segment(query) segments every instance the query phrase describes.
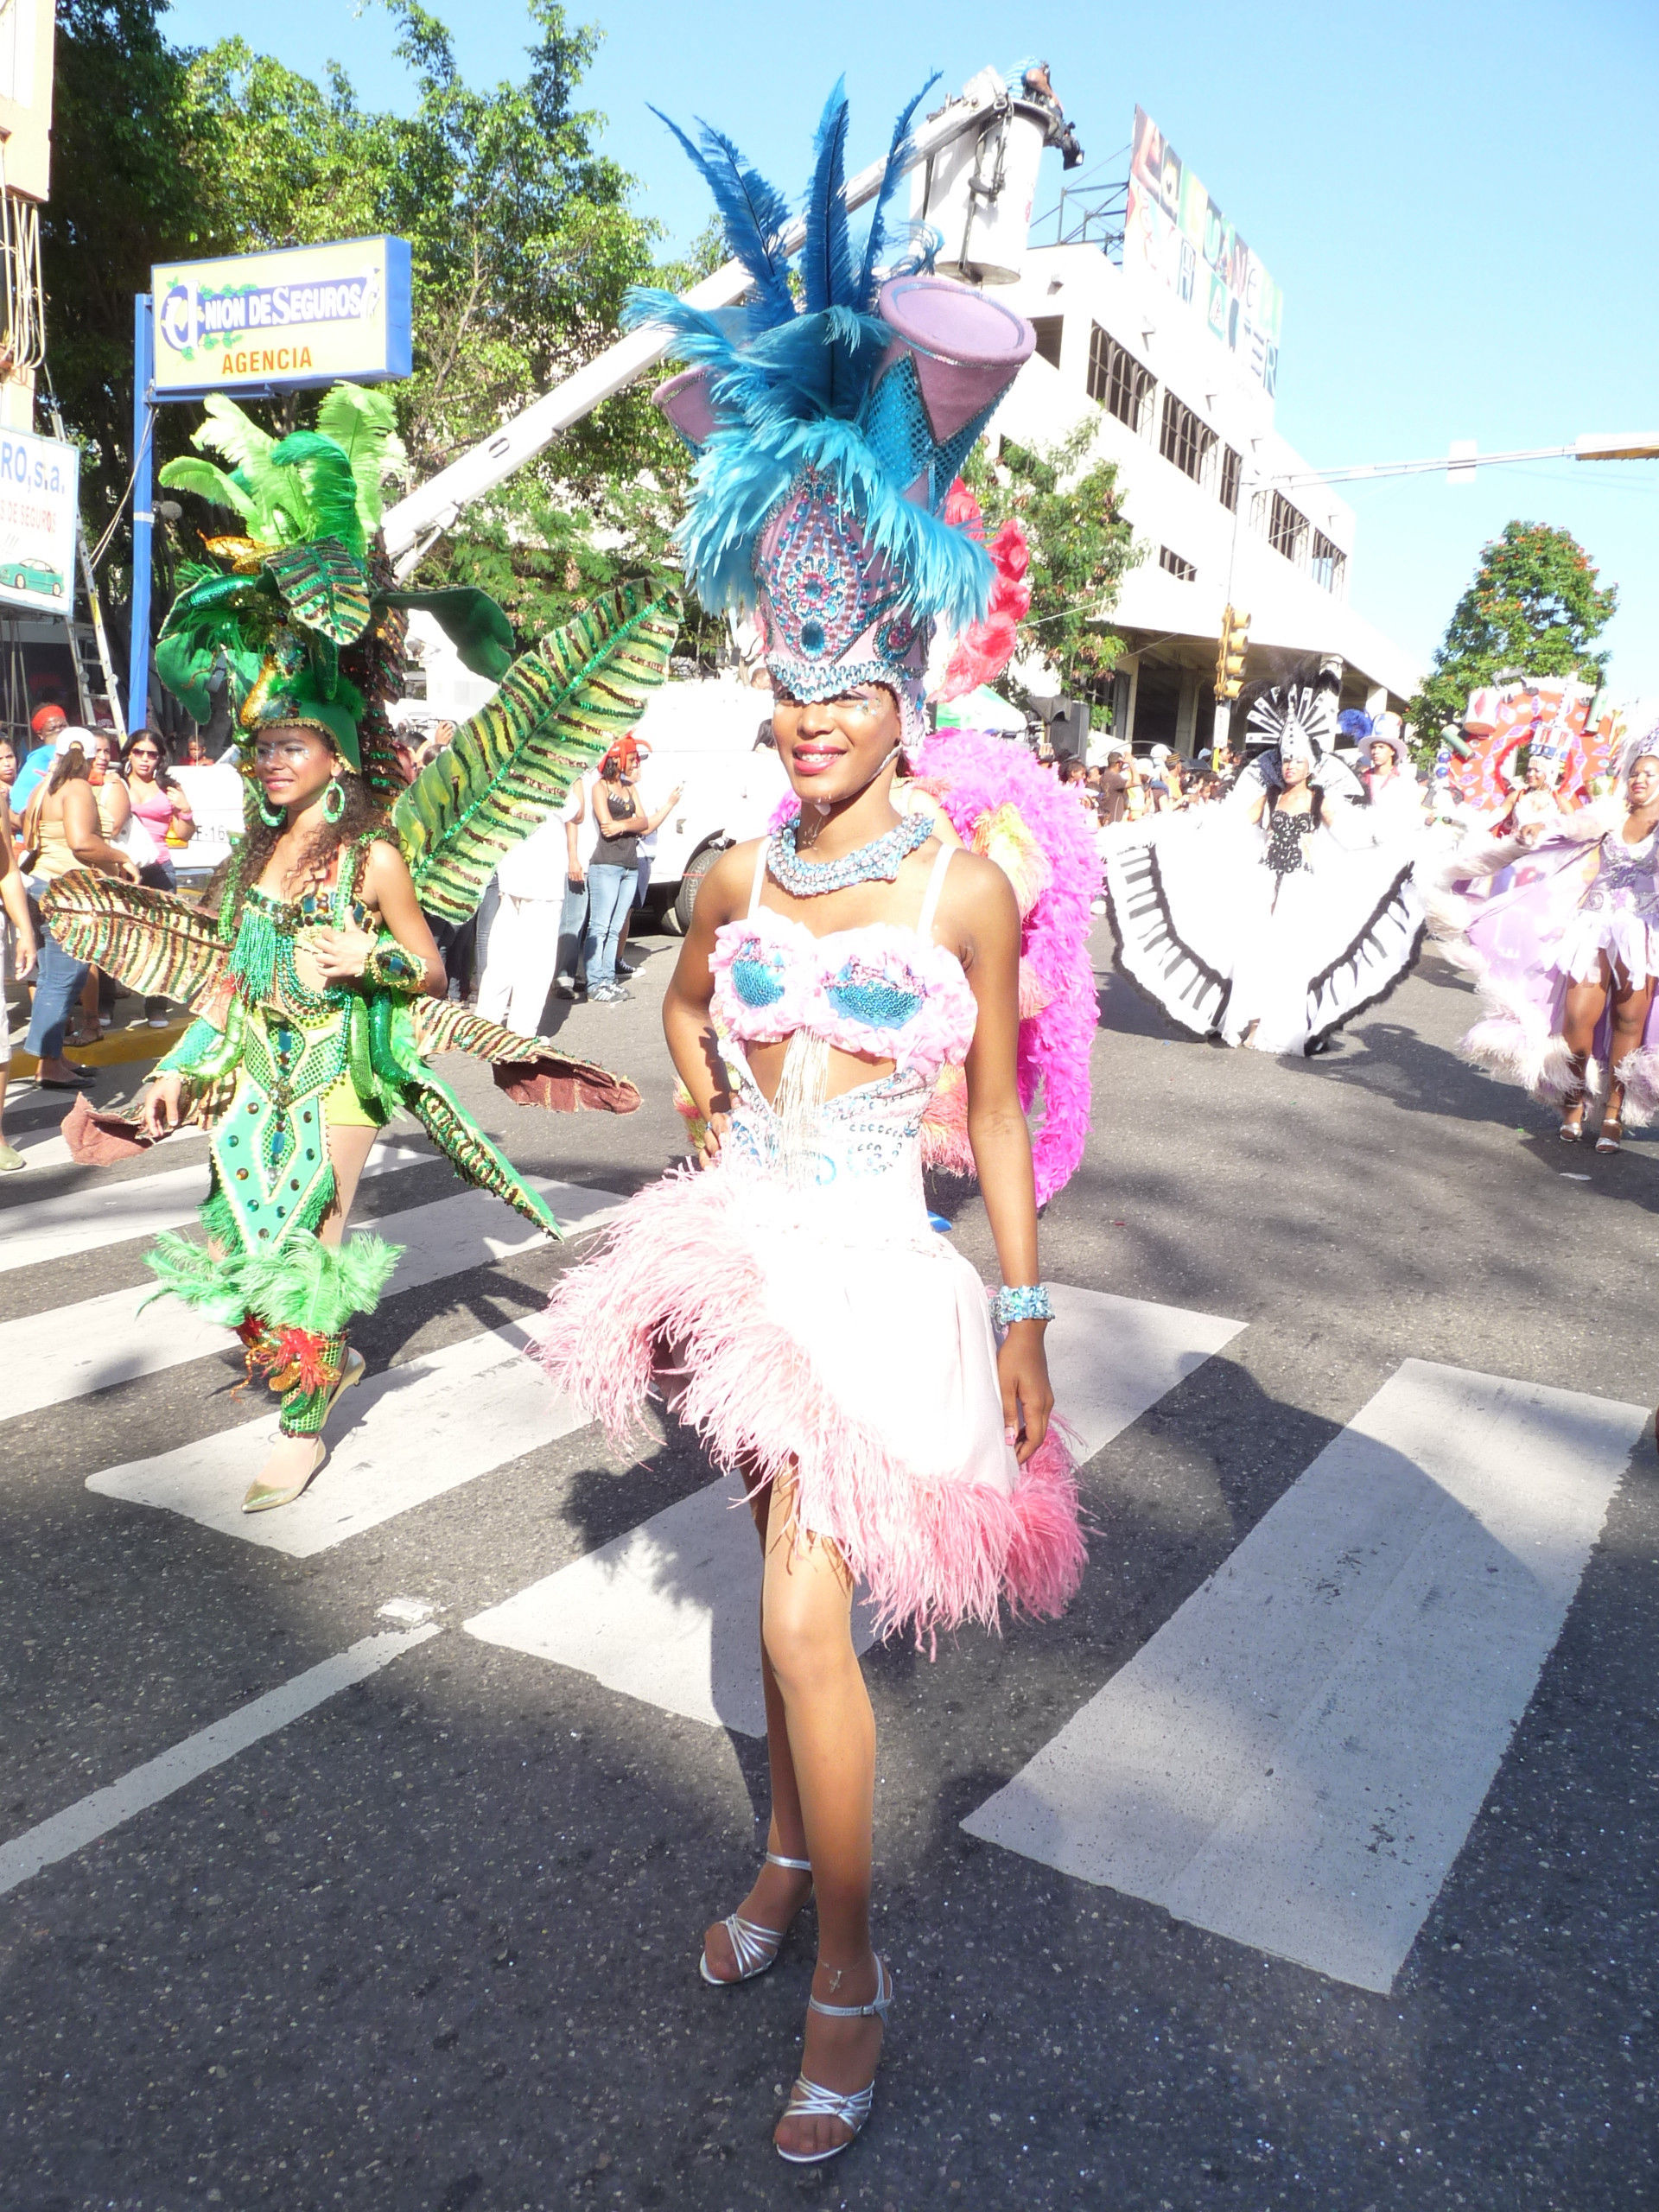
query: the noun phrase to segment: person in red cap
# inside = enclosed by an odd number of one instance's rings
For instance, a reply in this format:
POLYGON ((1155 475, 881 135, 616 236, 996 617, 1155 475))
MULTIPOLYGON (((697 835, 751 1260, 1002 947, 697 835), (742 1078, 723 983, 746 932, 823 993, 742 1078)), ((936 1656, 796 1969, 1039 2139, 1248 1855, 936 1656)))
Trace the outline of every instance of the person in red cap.
POLYGON ((13 785, 10 804, 19 820, 35 785, 51 775, 56 755, 55 750, 58 734, 68 726, 67 716, 60 706, 48 703, 37 709, 31 719, 30 730, 37 743, 22 762, 13 785))

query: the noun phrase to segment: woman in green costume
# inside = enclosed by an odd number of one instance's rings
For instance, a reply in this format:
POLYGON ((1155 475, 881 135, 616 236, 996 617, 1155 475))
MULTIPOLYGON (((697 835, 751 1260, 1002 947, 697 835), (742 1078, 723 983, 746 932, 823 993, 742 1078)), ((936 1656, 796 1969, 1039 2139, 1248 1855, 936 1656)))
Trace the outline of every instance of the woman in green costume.
POLYGON ((162 480, 231 510, 247 534, 204 540, 213 563, 191 569, 157 645, 157 672, 205 720, 216 671, 230 682, 248 798, 245 833, 199 909, 168 893, 77 871, 60 879, 44 902, 58 941, 141 990, 180 999, 198 1018, 157 1071, 143 1110, 152 1135, 193 1117, 210 1129, 212 1173, 202 1243, 165 1234, 146 1256, 163 1287, 242 1337, 250 1376, 263 1375, 282 1402, 278 1439, 243 1504, 256 1512, 298 1498, 325 1463, 321 1431, 338 1395, 364 1372, 346 1337, 352 1317, 373 1311, 400 1253, 377 1236, 344 1234, 357 1184, 378 1133, 397 1107, 411 1111, 465 1179, 493 1191, 553 1236, 557 1222, 425 1063, 429 1052, 459 1049, 493 1063, 497 1084, 524 1103, 631 1111, 639 1096, 627 1083, 442 1001, 445 972, 423 911, 464 921, 503 855, 561 807, 570 783, 637 720, 646 693, 661 681, 678 620, 671 594, 624 586, 513 662, 506 618, 481 592, 399 593, 377 541, 380 482, 395 442, 385 395, 339 388, 322 403, 321 429, 273 442, 229 402, 215 398, 198 441, 237 462, 230 474, 198 461, 170 463, 162 480), (404 608, 428 607, 476 671, 499 678, 497 694, 389 807, 397 780, 384 704, 400 664, 404 608))
POLYGON ((400 1255, 377 1236, 342 1240, 355 1189, 374 1141, 400 1094, 402 1069, 375 1066, 374 1022, 404 999, 444 989, 445 974, 404 862, 360 778, 326 729, 285 719, 260 727, 251 752, 264 821, 238 853, 219 896, 220 935, 232 942, 225 1029, 200 1018, 159 1067, 143 1112, 155 1137, 181 1120, 185 1090, 232 1077, 235 1086, 211 1139, 214 1189, 204 1215, 212 1241, 207 1249, 164 1235, 149 1261, 167 1287, 238 1328, 252 1371, 262 1370, 283 1394, 279 1440, 244 1503, 250 1512, 286 1503, 301 1493, 324 1463, 321 1431, 334 1401, 365 1370, 343 1333, 349 1316, 372 1309, 400 1255))

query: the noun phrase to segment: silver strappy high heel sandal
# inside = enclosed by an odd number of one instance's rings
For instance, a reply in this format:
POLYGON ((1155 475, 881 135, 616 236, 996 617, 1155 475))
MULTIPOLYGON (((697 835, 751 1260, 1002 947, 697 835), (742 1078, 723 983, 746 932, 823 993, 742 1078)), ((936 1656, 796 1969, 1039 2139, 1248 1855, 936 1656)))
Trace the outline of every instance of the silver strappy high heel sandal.
MULTIPOLYGON (((784 2118, 824 2116, 839 2120, 853 2131, 845 2142, 813 2153, 791 2152, 774 2144, 779 2156, 788 2163, 804 2164, 826 2162, 850 2146, 868 2120, 873 2102, 874 2079, 860 2089, 843 2094, 816 2083, 801 2074, 796 2078, 784 2118)), ((885 1960, 877 1955, 877 1992, 871 2003, 856 2006, 834 2005, 809 1996, 809 2009, 826 2017, 851 2018, 877 2015, 885 2026, 894 1992, 885 1960)))
MULTIPOLYGON (((774 1963, 787 1929, 775 1929, 733 1913, 721 1923, 728 1934, 739 1970, 736 1976, 729 1980, 710 1973, 706 1949, 700 1958, 700 1972, 706 1983, 715 1987, 730 1987, 765 1973, 774 1963)), ((765 1854, 766 1863, 791 1871, 811 1872, 810 1861, 792 1859, 769 1851, 765 1854)))

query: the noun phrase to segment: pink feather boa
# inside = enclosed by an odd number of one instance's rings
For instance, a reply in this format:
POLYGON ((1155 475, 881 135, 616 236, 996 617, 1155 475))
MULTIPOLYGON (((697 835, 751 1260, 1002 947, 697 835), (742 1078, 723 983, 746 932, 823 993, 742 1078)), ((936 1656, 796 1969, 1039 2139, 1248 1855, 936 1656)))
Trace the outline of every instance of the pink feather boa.
MULTIPOLYGON (((714 1459, 756 1486, 793 1473, 803 1525, 831 1536, 871 1596, 880 1634, 910 1624, 920 1644, 969 1619, 995 1626, 1001 1601, 1016 1611, 1057 1616, 1077 1590, 1085 1562, 1071 1456, 1058 1426, 1020 1473, 1011 1497, 987 1484, 918 1476, 894 1459, 879 1433, 845 1414, 807 1349, 769 1315, 756 1244, 756 1193, 721 1174, 679 1170, 636 1195, 592 1255, 563 1278, 534 1333, 537 1355, 553 1376, 621 1443, 636 1431, 658 1343, 674 1346, 685 1390, 675 1410, 701 1437, 714 1459)), ((811 1263, 795 1239, 796 1264, 811 1263)))
MULTIPOLYGON (((1040 1009, 1020 1023, 1018 1070, 1020 1101, 1027 1111, 1041 1091, 1044 1119, 1033 1144, 1037 1199, 1040 1206, 1065 1185, 1082 1159, 1090 1128, 1091 1100, 1090 1058, 1099 1015, 1089 936, 1101 870, 1090 819, 1077 799, 1039 765, 1024 745, 987 733, 944 729, 929 735, 912 758, 917 775, 934 791, 964 843, 972 847, 976 825, 1005 803, 1014 806, 1048 861, 1047 874, 1022 924, 1022 993, 1040 1001, 1040 1009)), ((925 1155, 930 1164, 970 1174, 974 1165, 966 1144, 965 1119, 944 1098, 939 1115, 925 1126, 925 1155)))

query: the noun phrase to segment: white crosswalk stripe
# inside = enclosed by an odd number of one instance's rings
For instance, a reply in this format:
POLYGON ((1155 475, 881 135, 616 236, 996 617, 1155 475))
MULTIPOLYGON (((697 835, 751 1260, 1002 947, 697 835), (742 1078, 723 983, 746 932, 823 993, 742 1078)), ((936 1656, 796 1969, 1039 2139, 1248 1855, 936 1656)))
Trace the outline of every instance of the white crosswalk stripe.
MULTIPOLYGON (((67 1143, 60 1134, 22 1142, 16 1147, 29 1168, 43 1169, 75 1164, 67 1143)), ((153 1158, 163 1151, 176 1157, 203 1141, 205 1132, 193 1124, 176 1128, 149 1148, 149 1157, 153 1158)))
MULTIPOLYGON (((766 1732, 755 1630, 760 1551, 747 1513, 733 1508, 736 1488, 718 1482, 464 1624, 475 1637, 590 1674, 607 1687, 687 1718, 754 1735, 766 1732)), ((1243 1327, 1236 1322, 1064 1286, 1054 1286, 1056 1318, 1048 1332, 1048 1353, 1057 1399, 1086 1459, 1129 1424, 1243 1327)), ((871 1641, 868 1621, 860 1619, 857 1639, 861 1650, 871 1641)))
POLYGON ((969 1832, 1080 1877, 1149 1899, 1180 1918, 1368 1990, 1389 1991, 1465 1840, 1560 1629, 1611 1497, 1647 1418, 1646 1408, 1408 1359, 1213 1575, 1013 1781, 963 1823, 969 1832))
POLYGON ((344 1398, 329 1430, 332 1446, 327 1468, 301 1500, 281 1510, 245 1516, 239 1501, 270 1451, 276 1427, 276 1412, 156 1457, 110 1468, 89 1478, 87 1488, 104 1495, 180 1513, 221 1533, 294 1557, 308 1557, 482 1476, 584 1424, 582 1416, 524 1352, 524 1331, 518 1325, 461 1340, 374 1376, 344 1398))
MULTIPOLYGON (((35 1265, 134 1239, 149 1237, 193 1221, 207 1187, 205 1163, 134 1176, 119 1182, 86 1185, 52 1197, 8 1207, 0 1217, 0 1272, 35 1265)), ((363 1172, 365 1179, 440 1156, 426 1147, 385 1141, 376 1147, 363 1172)))
POLYGON ((48 1866, 72 1855, 243 1751, 441 1633, 437 1625, 423 1625, 404 1630, 377 1632, 269 1692, 0 1846, 0 1896, 12 1890, 48 1866))
MULTIPOLYGON (((62 1402, 233 1347, 232 1333, 175 1304, 141 1312, 156 1288, 149 1282, 0 1324, 0 1372, 9 1376, 5 1412, 12 1416, 62 1402)), ((397 1294, 545 1243, 543 1233, 486 1192, 473 1190, 380 1217, 369 1224, 376 1234, 404 1248, 391 1287, 397 1294)), ((531 1176, 527 1181, 547 1200, 567 1232, 592 1229, 611 1217, 621 1202, 611 1194, 531 1176)))

